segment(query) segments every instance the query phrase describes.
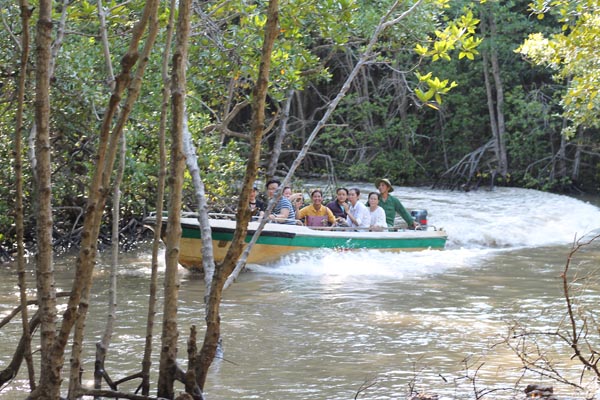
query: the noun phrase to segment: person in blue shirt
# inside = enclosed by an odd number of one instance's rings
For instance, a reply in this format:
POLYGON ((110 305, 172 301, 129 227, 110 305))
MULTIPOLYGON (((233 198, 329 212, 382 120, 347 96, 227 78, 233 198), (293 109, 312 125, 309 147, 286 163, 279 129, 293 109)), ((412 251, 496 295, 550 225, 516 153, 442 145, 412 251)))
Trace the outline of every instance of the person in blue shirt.
MULTIPOLYGON (((282 196, 281 197, 275 206, 271 214, 268 216, 269 222, 272 222, 296 225, 296 221, 294 208, 289 200, 282 196)), ((275 193, 279 187, 281 183, 278 179, 271 179, 266 184, 267 194, 269 201, 274 197, 275 193)))

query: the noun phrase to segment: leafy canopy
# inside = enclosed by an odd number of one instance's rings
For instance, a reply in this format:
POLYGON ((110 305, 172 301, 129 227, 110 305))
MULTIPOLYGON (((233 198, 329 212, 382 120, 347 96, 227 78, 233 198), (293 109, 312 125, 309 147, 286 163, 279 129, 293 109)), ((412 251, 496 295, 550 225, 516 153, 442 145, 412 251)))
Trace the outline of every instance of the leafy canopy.
POLYGON ((549 67, 556 71, 554 78, 558 81, 564 81, 567 85, 567 90, 562 99, 564 114, 572 123, 564 132, 567 137, 574 136, 576 127, 599 128, 600 124, 598 117, 600 110, 600 103, 598 99, 598 91, 600 87, 600 49, 597 44, 600 37, 600 0, 550 1, 537 0, 529 5, 531 9, 541 20, 546 13, 555 16, 561 25, 561 32, 547 36, 540 33, 531 34, 516 51, 524 55, 535 64, 549 67))
MULTIPOLYGON (((465 9, 464 14, 454 20, 448 22, 445 26, 443 30, 435 30, 434 35, 427 44, 416 44, 415 51, 420 57, 430 57, 432 61, 444 60, 451 61, 450 51, 458 51, 458 59, 466 58, 472 61, 478 53, 477 48, 484 39, 475 36, 476 29, 479 22, 470 9, 465 9)), ((424 75, 417 73, 417 77, 419 81, 425 88, 416 88, 415 93, 421 102, 431 107, 436 108, 435 103, 442 104, 442 95, 446 94, 453 88, 457 86, 456 81, 451 82, 447 79, 442 80, 435 76, 430 72, 424 75)))

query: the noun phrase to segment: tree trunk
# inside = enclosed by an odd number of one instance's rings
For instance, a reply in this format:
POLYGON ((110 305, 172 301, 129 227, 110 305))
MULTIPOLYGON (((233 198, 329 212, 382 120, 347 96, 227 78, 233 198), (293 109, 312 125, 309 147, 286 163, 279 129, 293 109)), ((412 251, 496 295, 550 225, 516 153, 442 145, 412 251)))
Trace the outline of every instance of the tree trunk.
POLYGON ((177 341, 178 337, 177 316, 177 307, 179 286, 178 267, 179 246, 181 235, 180 215, 182 200, 183 177, 185 168, 185 159, 182 140, 184 125, 186 83, 186 67, 188 60, 188 42, 190 31, 191 0, 180 0, 177 27, 176 47, 173 57, 172 90, 172 102, 171 151, 169 180, 170 184, 166 246, 166 267, 164 285, 164 301, 163 322, 158 387, 158 397, 174 398, 174 384, 177 367, 177 341))
POLYGON ((579 138, 575 143, 575 155, 574 153, 570 177, 573 181, 577 181, 579 179, 579 175, 581 166, 582 149, 583 135, 584 129, 579 126, 577 130, 579 138))
POLYGON ((162 214, 165 185, 166 167, 166 130, 168 114, 168 106, 170 95, 169 62, 173 31, 174 19, 176 4, 175 0, 171 0, 170 4, 169 21, 167 30, 161 70, 163 82, 161 112, 159 128, 159 167, 157 187, 157 197, 156 208, 157 206, 156 225, 154 232, 152 254, 151 274, 149 286, 149 293, 148 308, 144 354, 142 364, 142 376, 141 391, 143 395, 148 396, 150 392, 150 375, 154 324, 156 312, 156 307, 158 272, 158 255, 160 247, 162 224, 162 214))
MULTIPOLYGON (((506 147, 505 143, 506 129, 504 113, 504 103, 503 84, 501 79, 499 62, 497 52, 493 52, 491 56, 492 67, 492 71, 496 93, 496 111, 498 130, 497 143, 499 163, 499 172, 502 176, 506 176, 508 172, 508 164, 506 147)), ((494 24, 494 35, 495 33, 495 22, 494 24)))
POLYGON ((56 323, 57 317, 55 284, 53 267, 52 234, 53 218, 52 213, 51 180, 51 151, 49 126, 50 116, 49 90, 50 86, 52 29, 52 0, 40 0, 38 7, 39 11, 36 39, 36 86, 35 109, 36 139, 35 143, 36 175, 35 187, 36 193, 36 230, 38 250, 36 261, 37 293, 40 311, 41 329, 40 335, 41 347, 40 384, 32 394, 32 398, 47 399, 56 399, 60 397, 61 369, 63 360, 60 354, 52 352, 56 339, 56 323))
POLYGON ((97 4, 98 16, 100 24, 99 32, 101 37, 102 48, 106 66, 107 71, 108 83, 112 91, 115 87, 115 80, 111 54, 109 46, 108 34, 106 26, 106 11, 103 5, 102 0, 97 0, 97 4))
POLYGON ((57 320, 56 297, 53 266, 52 239, 52 231, 53 219, 51 207, 51 160, 49 135, 50 111, 49 92, 51 79, 54 73, 55 61, 63 40, 66 15, 66 1, 64 2, 60 22, 54 44, 52 46, 52 1, 41 0, 38 5, 39 13, 36 36, 36 90, 35 119, 29 136, 31 165, 33 170, 35 198, 36 230, 38 245, 38 253, 36 257, 36 281, 41 330, 40 335, 41 346, 40 383, 32 392, 30 397, 36 399, 56 399, 60 391, 61 375, 63 360, 62 354, 56 355, 54 349, 56 342, 56 324, 57 320))
MULTIPOLYGON (((23 359, 27 357, 27 347, 30 347, 31 337, 32 332, 36 329, 40 322, 39 317, 40 312, 35 312, 28 324, 29 332, 23 332, 15 350, 11 361, 7 364, 3 364, 3 370, 0 370, 0 387, 2 387, 16 377, 22 363, 23 359)), ((35 381, 33 387, 35 389, 35 381)), ((21 307, 22 310, 25 309, 21 307)))
POLYGON ((208 300, 208 295, 215 267, 213 254, 212 233, 209 221, 208 213, 209 209, 205 193, 205 187, 200 175, 200 171, 196 154, 196 150, 188 127, 187 118, 187 111, 184 115, 183 134, 183 145, 187 168, 190 174, 195 191, 195 195, 197 202, 197 209, 201 240, 202 244, 202 266, 206 290, 205 291, 205 304, 208 300))
POLYGON ((232 273, 243 250, 244 242, 247 232, 247 226, 250 219, 250 211, 247 206, 250 192, 254 183, 260 160, 260 148, 264 130, 264 115, 266 96, 268 88, 272 49, 276 38, 279 32, 279 5, 278 0, 269 0, 262 52, 257 81, 253 92, 252 115, 251 151, 246 170, 242 191, 238 201, 236 230, 224 261, 215 268, 208 300, 206 320, 207 325, 203 345, 196 361, 196 379, 199 386, 203 391, 209 367, 213 361, 217 352, 220 338, 220 309, 223 287, 228 276, 232 273))
POLYGON ((496 31, 496 27, 493 12, 484 12, 481 21, 481 28, 484 33, 490 36, 491 47, 489 52, 482 51, 484 73, 484 77, 491 128, 495 143, 494 149, 497 160, 498 167, 496 172, 502 176, 506 176, 508 172, 508 165, 505 141, 506 128, 504 114, 504 101, 503 86, 500 74, 500 68, 497 50, 494 46, 494 42, 497 38, 496 31))
MULTIPOLYGON (((120 153, 120 160, 119 167, 113 190, 112 218, 111 247, 112 253, 110 273, 110 281, 108 295, 107 318, 104 332, 101 341, 96 344, 96 356, 94 372, 94 385, 95 389, 101 389, 102 385, 102 379, 108 375, 105 369, 105 362, 114 329, 116 319, 117 299, 117 272, 119 257, 119 232, 120 210, 120 187, 124 173, 126 157, 126 138, 122 135, 122 143, 120 153)), ((113 390, 117 388, 112 387, 113 390)))
POLYGON ((271 155, 267 169, 266 174, 267 179, 273 178, 276 174, 277 167, 282 150, 283 143, 285 138, 288 133, 288 123, 290 115, 291 104, 294 98, 295 90, 291 89, 288 92, 283 109, 283 113, 280 122, 280 127, 276 134, 275 139, 271 153, 271 155))
MULTIPOLYGON (((568 176, 567 171, 567 161, 566 157, 567 151, 567 145, 569 142, 565 136, 565 135, 561 133, 560 138, 560 146, 557 152, 556 159, 556 175, 560 178, 564 178, 568 176)), ((566 128, 568 124, 568 120, 565 118, 563 118, 562 131, 566 128)))
MULTIPOLYGON (((105 366, 105 362, 113 331, 116 318, 117 294, 117 278, 116 271, 118 263, 119 237, 120 184, 124 173, 125 155, 125 137, 122 135, 121 157, 121 161, 119 165, 119 169, 113 190, 112 225, 112 260, 110 272, 110 285, 108 295, 107 320, 104 333, 101 341, 96 344, 96 359, 94 367, 94 389, 101 389, 102 385, 102 380, 106 375, 105 366)), ((104 8, 102 0, 98 0, 97 8, 100 25, 100 34, 104 57, 106 65, 108 82, 112 91, 115 87, 115 80, 108 39, 108 34, 106 26, 106 12, 104 8)))
MULTIPOLYGON (((148 0, 145 5, 140 19, 133 29, 132 37, 128 51, 121 61, 122 71, 116 79, 116 84, 104 117, 100 135, 97 168, 94 173, 87 205, 82 237, 82 243, 76 265, 76 276, 73 289, 60 331, 61 346, 66 345, 70 329, 76 324, 73 332, 70 381, 69 383, 70 393, 78 392, 79 376, 85 321, 89 305, 89 297, 92 281, 92 274, 95 263, 97 240, 110 185, 110 181, 120 141, 131 111, 139 95, 143 75, 158 32, 157 16, 158 0, 148 0), (128 96, 121 108, 114 126, 111 131, 112 121, 121 104, 121 95, 128 88, 128 96), (149 26, 141 57, 138 52, 138 47, 148 26, 149 26), (132 71, 139 58, 139 62, 134 74, 132 71), (77 307, 77 313, 73 312, 77 307)), ((59 346, 56 351, 62 351, 59 346)))
MULTIPOLYGON (((73 354, 71 366, 70 389, 76 386, 79 374, 81 345, 91 283, 92 273, 95 262, 97 239, 116 151, 116 146, 122 133, 123 126, 128 117, 130 109, 139 92, 139 84, 147 59, 140 63, 134 83, 130 88, 131 70, 137 61, 137 49, 151 15, 157 15, 157 1, 151 0, 146 3, 141 20, 134 26, 132 38, 128 52, 122 59, 122 70, 106 110, 100 134, 96 168, 90 187, 82 237, 81 249, 76 262, 76 268, 72 291, 59 329, 56 334, 56 299, 49 299, 48 293, 53 293, 53 279, 51 267, 51 249, 40 253, 40 260, 45 260, 38 268, 38 295, 42 312, 42 374, 38 388, 32 394, 32 398, 58 398, 62 370, 64 363, 64 352, 70 338, 72 329, 79 317, 79 322, 73 338, 73 354), (111 126, 123 93, 129 87, 130 95, 111 138, 111 126), (49 290, 43 286, 50 284, 49 290)), ((43 38, 38 43, 45 41, 49 44, 51 40, 51 2, 43 1, 40 5, 40 19, 38 23, 38 36, 43 38)), ((43 90, 45 81, 49 81, 49 75, 46 67, 50 52, 38 44, 41 49, 38 53, 38 76, 43 75, 45 79, 38 78, 37 91, 43 90)), ((45 173, 43 165, 49 163, 49 155, 45 156, 44 151, 49 153, 49 144, 41 142, 36 147, 37 176, 41 172, 45 173)), ((36 128, 43 131, 37 137, 46 137, 48 132, 48 115, 44 118, 36 117, 36 128)), ((37 223, 47 225, 46 229, 51 230, 51 218, 44 216, 37 223)), ((146 48, 151 48, 155 37, 149 34, 146 43, 146 48)), ((39 111, 44 110, 44 104, 38 100, 36 107, 39 111)), ((42 190, 40 196, 41 204, 48 203, 42 190)), ((50 190, 48 185, 46 189, 48 200, 50 190)), ((41 182, 45 182, 46 178, 39 176, 41 182)), ((50 114, 47 105, 45 114, 50 114)))
POLYGON ((15 221, 17 241, 18 282, 20 291, 24 355, 27 364, 30 389, 35 389, 35 371, 31 351, 31 335, 28 317, 27 302, 27 290, 24 251, 24 232, 23 181, 22 146, 24 103, 28 68, 30 39, 29 34, 29 21, 31 17, 32 11, 27 0, 20 0, 22 26, 21 43, 21 54, 17 96, 17 108, 16 115, 14 160, 16 201, 15 210, 15 221))
POLYGON ((393 73, 398 77, 394 80, 395 92, 399 94, 395 95, 398 99, 398 111, 402 124, 405 128, 405 132, 403 132, 402 138, 403 152, 407 154, 412 154, 412 147, 411 145, 413 136, 413 132, 409 131, 410 124, 408 121, 409 117, 408 110, 411 99, 407 84, 404 76, 398 72, 393 73))

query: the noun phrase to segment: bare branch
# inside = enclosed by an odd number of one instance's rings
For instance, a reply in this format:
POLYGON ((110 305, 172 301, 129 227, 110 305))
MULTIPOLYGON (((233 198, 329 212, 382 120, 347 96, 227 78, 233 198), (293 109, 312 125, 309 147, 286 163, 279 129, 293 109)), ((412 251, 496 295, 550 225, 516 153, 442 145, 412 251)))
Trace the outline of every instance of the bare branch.
POLYGON ((361 385, 358 389, 354 398, 356 400, 361 393, 366 391, 368 389, 376 385, 378 381, 376 377, 370 378, 372 379, 367 380, 361 384, 361 385))

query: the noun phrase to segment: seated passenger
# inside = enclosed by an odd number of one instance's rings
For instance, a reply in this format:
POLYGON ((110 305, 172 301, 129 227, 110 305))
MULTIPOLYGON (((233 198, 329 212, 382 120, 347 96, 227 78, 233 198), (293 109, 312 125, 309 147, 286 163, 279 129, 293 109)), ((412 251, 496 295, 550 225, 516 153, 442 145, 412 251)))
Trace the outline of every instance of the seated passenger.
POLYGON ((368 228, 370 224, 370 214, 368 208, 364 204, 359 201, 360 194, 360 190, 357 188, 351 188, 348 193, 348 199, 351 204, 346 204, 345 209, 347 213, 347 222, 350 227, 368 228))
POLYGON ((336 220, 331 210, 322 204, 323 197, 321 190, 315 188, 311 193, 312 204, 302 208, 297 215, 297 219, 301 220, 306 226, 330 226, 334 224, 336 220))
POLYGON ((266 204, 259 199, 257 199, 258 191, 258 187, 254 186, 249 195, 249 209, 250 207, 252 217, 262 217, 266 208, 266 204))
POLYGON ((294 208, 296 215, 303 204, 303 197, 302 193, 293 193, 291 187, 287 186, 285 187, 284 187, 282 195, 290 201, 294 207, 294 208))
MULTIPOLYGON (((275 206, 272 212, 267 218, 272 222, 296 225, 295 217, 296 218, 294 209, 292 205, 288 199, 282 196, 281 197, 275 206)), ((267 193, 269 200, 273 199, 276 192, 280 185, 280 181, 275 179, 271 179, 266 183, 267 193)))
POLYGON ((348 189, 341 187, 336 190, 336 199, 328 203, 326 206, 328 208, 332 211, 336 219, 340 218, 346 221, 347 215, 346 211, 343 205, 347 203, 348 189))
POLYGON ((387 228, 386 217, 385 211, 379 205, 379 193, 375 192, 371 192, 368 196, 368 200, 370 215, 371 216, 370 223, 370 231, 383 231, 384 228, 387 228))

